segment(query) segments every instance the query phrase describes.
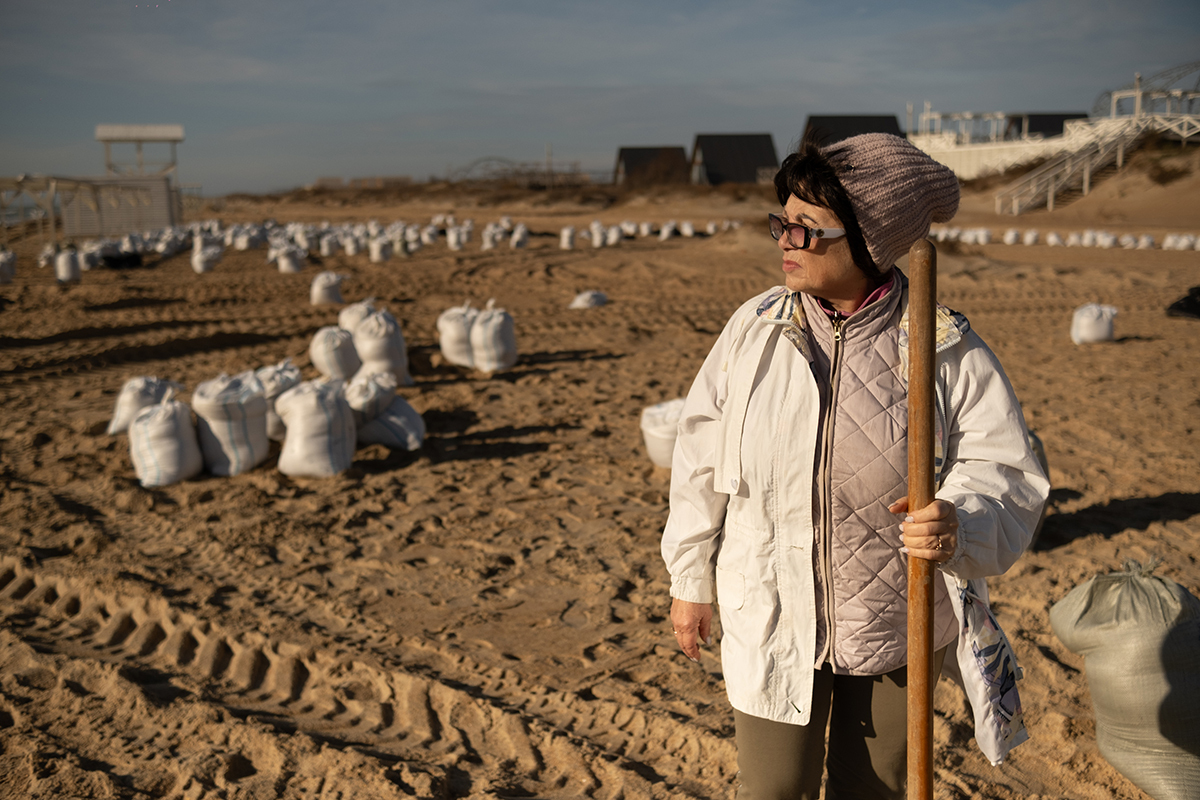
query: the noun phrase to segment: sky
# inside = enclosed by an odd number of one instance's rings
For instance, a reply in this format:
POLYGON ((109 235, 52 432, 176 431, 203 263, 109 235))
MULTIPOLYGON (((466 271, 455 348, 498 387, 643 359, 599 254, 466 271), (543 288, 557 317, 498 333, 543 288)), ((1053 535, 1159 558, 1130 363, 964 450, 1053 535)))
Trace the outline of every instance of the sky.
MULTIPOLYGON (((93 139, 96 124, 182 124, 187 139, 178 146, 179 180, 202 185, 204 196, 285 190, 322 177, 445 176, 489 155, 521 162, 543 161, 549 144, 556 163, 577 162, 583 170, 611 170, 619 146, 691 145, 696 133, 770 132, 781 158, 798 139, 810 114, 894 114, 904 128, 907 102, 941 111, 1089 111, 1098 94, 1200 57, 1200 4, 1194 0, 1144 0, 1135 4, 1103 0, 936 0, 818 3, 806 0, 682 1, 392 0, 0 0, 0 177, 34 173, 73 176, 103 174, 103 145, 93 139)), ((166 160, 166 146, 146 149, 147 161, 166 160)), ((113 153, 132 162, 132 145, 113 153)))

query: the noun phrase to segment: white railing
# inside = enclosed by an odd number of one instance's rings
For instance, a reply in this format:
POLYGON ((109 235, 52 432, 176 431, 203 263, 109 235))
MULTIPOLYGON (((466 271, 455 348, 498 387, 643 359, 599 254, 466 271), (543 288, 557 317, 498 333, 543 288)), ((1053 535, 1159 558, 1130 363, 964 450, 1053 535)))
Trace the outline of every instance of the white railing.
POLYGON ((1123 165, 1125 154, 1141 135, 1150 130, 1175 133, 1185 140, 1200 133, 1200 115, 1174 114, 1147 114, 1136 116, 1067 121, 1064 127, 1064 139, 1070 143, 1070 151, 1056 157, 994 194, 996 214, 1010 213, 1016 215, 1042 205, 1053 211, 1056 196, 1063 191, 1079 190, 1085 195, 1090 192, 1092 175, 1115 162, 1119 168, 1123 165))

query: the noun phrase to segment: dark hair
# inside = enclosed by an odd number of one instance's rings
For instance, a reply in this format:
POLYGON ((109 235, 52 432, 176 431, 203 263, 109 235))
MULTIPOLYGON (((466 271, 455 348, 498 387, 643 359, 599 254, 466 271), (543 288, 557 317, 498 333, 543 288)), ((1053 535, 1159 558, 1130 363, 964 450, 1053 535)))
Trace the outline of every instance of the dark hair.
POLYGON ((792 195, 808 203, 828 209, 839 219, 846 231, 846 237, 854 263, 873 281, 880 281, 883 276, 872 258, 849 196, 833 166, 821 151, 817 139, 811 136, 805 138, 793 153, 786 157, 773 181, 780 205, 784 206, 792 195))

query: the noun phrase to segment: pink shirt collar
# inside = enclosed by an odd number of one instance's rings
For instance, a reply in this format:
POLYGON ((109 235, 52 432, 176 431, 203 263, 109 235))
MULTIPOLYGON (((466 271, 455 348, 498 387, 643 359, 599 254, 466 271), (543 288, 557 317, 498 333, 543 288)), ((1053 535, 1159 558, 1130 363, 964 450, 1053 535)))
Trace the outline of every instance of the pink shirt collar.
MULTIPOLYGON (((894 267, 887 275, 886 281, 869 294, 860 306, 856 309, 854 313, 885 296, 891 289, 895 281, 895 272, 894 267)), ((816 298, 818 306, 828 315, 832 318, 837 316, 841 313, 831 307, 822 299, 816 298)))

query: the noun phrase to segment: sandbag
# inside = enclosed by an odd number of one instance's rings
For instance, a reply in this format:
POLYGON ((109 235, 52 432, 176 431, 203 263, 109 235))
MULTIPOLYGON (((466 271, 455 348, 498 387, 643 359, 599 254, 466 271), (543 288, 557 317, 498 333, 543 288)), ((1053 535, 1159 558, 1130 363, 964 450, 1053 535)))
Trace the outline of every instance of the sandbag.
POLYGON ((479 309, 471 309, 469 300, 464 305, 450 308, 440 314, 436 322, 441 352, 446 361, 453 365, 470 368, 474 367, 470 335, 472 326, 479 314, 479 309))
POLYGON ((191 413, 186 404, 174 399, 174 388, 169 386, 161 402, 140 409, 128 427, 131 459, 141 485, 148 488, 168 485, 194 477, 202 471, 204 463, 191 413))
POLYGON ((513 318, 505 310, 495 308, 495 300, 491 299, 472 324, 470 334, 473 363, 474 368, 483 372, 496 372, 511 368, 518 359, 513 318))
POLYGON ((596 290, 582 292, 576 295, 568 306, 569 309, 588 309, 601 307, 607 303, 607 297, 604 292, 596 290))
POLYGON ((358 325, 365 318, 376 310, 373 304, 375 298, 369 298, 348 305, 338 313, 338 326, 352 333, 358 325))
POLYGON ((396 396, 397 381, 391 372, 373 373, 365 373, 361 371, 345 388, 346 401, 352 410, 356 426, 358 430, 384 412, 396 396))
POLYGON ((107 435, 115 435, 125 431, 141 409, 160 403, 170 390, 180 391, 184 388, 181 384, 152 377, 135 377, 125 382, 118 396, 111 421, 107 429, 107 435))
POLYGON ((274 407, 275 401, 280 394, 301 382, 302 377, 299 369, 292 364, 292 360, 289 358, 277 364, 260 368, 255 373, 262 386, 268 406, 266 418, 268 439, 281 442, 285 436, 285 426, 274 407))
POLYGON ((228 476, 237 475, 252 469, 269 455, 266 414, 268 406, 263 387, 252 370, 232 377, 224 374, 214 379, 200 383, 192 395, 192 406, 197 416, 198 437, 206 468, 213 475, 228 476))
POLYGON ((68 249, 57 253, 54 260, 56 280, 61 283, 79 282, 81 278, 81 270, 76 250, 68 249))
POLYGON ((355 348, 352 333, 338 326, 328 326, 320 329, 314 335, 309 349, 310 357, 314 366, 322 376, 328 379, 350 380, 363 364, 355 348))
POLYGON ((408 371, 407 347, 399 324, 387 310, 371 312, 353 330, 353 344, 362 363, 361 372, 368 374, 383 372, 391 372, 395 377, 399 386, 412 386, 414 382, 408 371))
POLYGON ((353 414, 344 396, 344 385, 340 380, 303 382, 283 393, 276 401, 276 409, 288 430, 278 461, 279 472, 296 477, 329 477, 349 468, 353 462, 356 434, 353 414))
POLYGON ((0 249, 0 284, 11 284, 15 276, 16 257, 14 252, 3 249, 0 249))
POLYGON ((344 276, 330 271, 324 271, 315 276, 311 286, 310 301, 312 305, 331 304, 340 304, 344 302, 341 294, 340 285, 344 276))
POLYGON ((1118 309, 1112 306, 1093 303, 1087 303, 1075 310, 1071 328, 1071 340, 1076 344, 1096 343, 1109 341, 1113 340, 1113 318, 1118 314, 1118 309))
POLYGON ((403 449, 411 452, 417 450, 422 446, 426 431, 425 425, 422 417, 403 397, 396 396, 384 411, 365 425, 358 429, 357 438, 360 444, 381 444, 393 449, 403 449))
POLYGON ((1127 561, 1123 572, 1097 576, 1075 589, 1050 609, 1051 628, 1065 647, 1085 658, 1085 670, 1095 713, 1097 744, 1102 755, 1121 773, 1156 800, 1196 800, 1200 795, 1200 600, 1174 581, 1152 575, 1153 565, 1145 569, 1136 561, 1127 561))
POLYGON ((677 436, 679 422, 684 405, 684 398, 678 398, 643 408, 640 419, 640 426, 647 452, 651 460, 656 466, 670 468, 677 436))

